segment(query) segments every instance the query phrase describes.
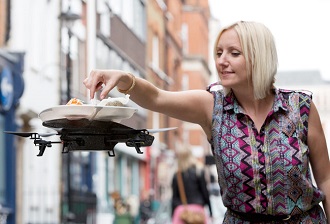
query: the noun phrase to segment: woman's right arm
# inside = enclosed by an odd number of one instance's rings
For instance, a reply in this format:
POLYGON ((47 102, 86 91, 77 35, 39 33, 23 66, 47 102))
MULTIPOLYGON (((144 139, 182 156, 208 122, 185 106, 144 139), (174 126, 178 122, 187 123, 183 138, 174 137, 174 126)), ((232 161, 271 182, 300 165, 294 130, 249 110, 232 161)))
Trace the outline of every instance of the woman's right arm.
MULTIPOLYGON (((204 130, 210 130, 211 126, 213 106, 214 103, 212 94, 204 90, 199 90, 177 91, 176 92, 161 90, 146 80, 141 78, 135 77, 135 85, 129 93, 132 100, 143 108, 157 112, 162 113, 174 118, 189 122, 196 123, 202 126, 204 130)), ((94 98, 95 92, 102 89, 100 97, 102 98, 106 97, 109 92, 115 87, 124 90, 129 89, 134 81, 132 75, 123 71, 115 70, 93 70, 88 78, 85 79, 84 84, 90 91, 90 97, 94 98)))

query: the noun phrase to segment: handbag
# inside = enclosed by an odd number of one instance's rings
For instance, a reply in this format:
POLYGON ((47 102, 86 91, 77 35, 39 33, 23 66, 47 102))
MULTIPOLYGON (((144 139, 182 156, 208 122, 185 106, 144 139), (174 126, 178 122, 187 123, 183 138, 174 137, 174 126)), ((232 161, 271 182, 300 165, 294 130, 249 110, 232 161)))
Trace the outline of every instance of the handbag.
POLYGON ((183 204, 185 208, 183 210, 180 214, 180 219, 186 224, 204 224, 205 222, 205 215, 203 212, 194 210, 194 211, 189 209, 189 207, 187 204, 187 200, 184 188, 181 171, 178 171, 177 176, 179 191, 180 196, 182 203, 183 204))

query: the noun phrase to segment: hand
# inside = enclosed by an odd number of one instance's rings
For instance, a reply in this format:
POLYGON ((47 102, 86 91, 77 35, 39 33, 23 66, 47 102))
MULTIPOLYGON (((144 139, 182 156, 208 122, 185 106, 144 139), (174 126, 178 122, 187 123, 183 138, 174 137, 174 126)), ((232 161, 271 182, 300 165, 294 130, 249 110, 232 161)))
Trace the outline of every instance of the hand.
POLYGON ((131 81, 131 77, 126 72, 118 70, 92 70, 89 76, 83 82, 86 87, 86 88, 90 90, 90 98, 93 99, 95 95, 96 92, 102 89, 100 96, 101 99, 104 99, 107 95, 113 88, 119 84, 121 88, 125 89, 128 85, 129 86, 131 81))

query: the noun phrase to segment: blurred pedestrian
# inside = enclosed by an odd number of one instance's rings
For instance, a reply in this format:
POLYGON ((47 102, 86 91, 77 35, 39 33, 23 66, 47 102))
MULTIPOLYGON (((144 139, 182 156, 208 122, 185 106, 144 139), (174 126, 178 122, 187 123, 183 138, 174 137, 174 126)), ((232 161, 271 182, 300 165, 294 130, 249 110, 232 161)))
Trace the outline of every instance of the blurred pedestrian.
POLYGON ((150 218, 151 218, 153 214, 152 205, 152 198, 149 193, 145 193, 143 194, 142 195, 142 199, 140 205, 140 223, 142 224, 146 224, 150 218))
POLYGON ((204 216, 204 222, 202 223, 207 223, 209 219, 209 216, 212 216, 212 208, 211 208, 209 192, 207 187, 207 183, 205 179, 205 174, 204 169, 201 164, 200 165, 192 154, 192 152, 189 148, 183 147, 176 151, 176 156, 178 164, 178 170, 174 175, 172 181, 172 224, 185 224, 181 219, 182 212, 186 209, 190 209, 195 213, 200 212, 200 214, 204 216), (209 210, 209 213, 205 213, 204 206, 207 206, 209 210))
MULTIPOLYGON (((148 81, 123 71, 111 70, 93 70, 84 82, 90 93, 91 99, 103 87, 100 97, 104 98, 115 85, 121 93, 130 94, 132 100, 144 108, 165 114, 174 118, 198 124, 202 127, 210 143, 216 163, 221 194, 224 204, 228 208, 223 223, 307 223, 330 223, 330 165, 328 151, 324 133, 318 112, 311 95, 303 91, 285 90, 274 87, 278 63, 274 38, 269 29, 261 23, 240 21, 222 29, 217 36, 214 49, 215 64, 220 80, 206 90, 192 90, 171 92, 159 89, 148 81), (222 85, 221 89, 214 89, 215 85, 222 85), (316 184, 312 181, 312 170, 316 184), (324 211, 320 205, 323 201, 324 211)), ((313 47, 313 42, 317 41, 317 37, 302 47, 306 48, 306 56, 314 57, 308 54, 308 49, 313 47)))
POLYGON ((128 210, 129 215, 131 216, 134 221, 133 222, 134 224, 136 223, 140 223, 138 222, 139 216, 138 218, 139 214, 139 199, 137 195, 131 195, 127 198, 126 202, 128 206, 129 209, 128 210))
POLYGON ((114 202, 115 217, 114 220, 113 224, 133 224, 133 219, 131 215, 129 213, 129 206, 121 196, 119 192, 117 191, 114 192, 110 194, 114 202))

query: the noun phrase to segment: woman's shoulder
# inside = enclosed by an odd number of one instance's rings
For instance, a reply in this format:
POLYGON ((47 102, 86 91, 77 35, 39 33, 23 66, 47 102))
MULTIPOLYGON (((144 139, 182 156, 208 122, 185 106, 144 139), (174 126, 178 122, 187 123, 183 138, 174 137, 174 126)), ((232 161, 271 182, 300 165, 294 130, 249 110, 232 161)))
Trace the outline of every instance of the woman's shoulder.
POLYGON ((216 104, 221 106, 224 101, 225 92, 224 91, 223 87, 217 82, 209 85, 206 90, 213 95, 215 105, 216 104))
POLYGON ((214 82, 216 83, 213 83, 207 86, 206 90, 214 95, 224 95, 224 90, 222 86, 219 82, 214 82))
POLYGON ((313 93, 311 91, 302 89, 292 90, 294 89, 285 89, 279 88, 275 90, 278 92, 276 93, 284 95, 291 96, 297 95, 307 97, 312 97, 313 93))
POLYGON ((303 113, 308 112, 312 102, 312 92, 307 90, 295 90, 281 89, 277 89, 276 91, 278 96, 277 99, 279 99, 282 103, 285 108, 292 108, 288 110, 291 111, 296 111, 298 110, 303 113))

